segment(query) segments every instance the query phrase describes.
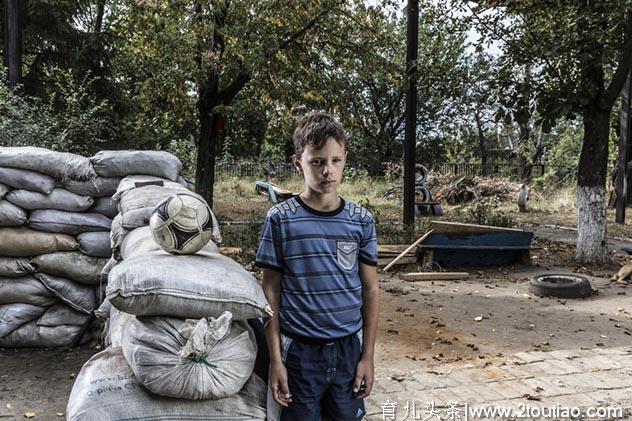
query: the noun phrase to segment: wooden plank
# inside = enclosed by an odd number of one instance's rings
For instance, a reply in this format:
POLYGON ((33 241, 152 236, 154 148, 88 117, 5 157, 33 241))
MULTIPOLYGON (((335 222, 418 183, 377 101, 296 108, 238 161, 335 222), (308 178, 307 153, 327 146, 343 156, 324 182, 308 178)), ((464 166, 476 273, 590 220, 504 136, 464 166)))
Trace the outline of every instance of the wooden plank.
POLYGON ((456 280, 463 279, 469 277, 469 273, 465 272, 418 272, 414 273, 406 273, 400 275, 402 279, 409 281, 422 281, 445 280, 456 280))
MULTIPOLYGON (((393 258, 398 256, 398 255, 402 253, 388 252, 378 252, 378 257, 383 257, 385 258, 389 257, 393 258)), ((411 256, 415 255, 415 251, 411 251, 407 253, 406 252, 405 256, 411 256)))
POLYGON ((524 230, 509 228, 468 224, 440 221, 431 221, 430 225, 436 234, 473 234, 480 233, 503 232, 519 232, 523 234, 524 230))
POLYGON ((388 265, 383 269, 384 272, 388 271, 391 267, 407 253, 412 250, 419 244, 423 242, 433 231, 431 228, 429 231, 428 231, 421 237, 412 244, 403 252, 398 256, 388 265))
POLYGON ((474 245, 462 245, 440 244, 435 245, 420 245, 419 248, 424 249, 440 250, 441 249, 452 250, 450 249, 459 250, 522 250, 527 250, 536 249, 539 247, 527 246, 504 246, 506 245, 498 246, 474 245))
POLYGON ((237 247, 219 247, 219 250, 221 254, 226 255, 235 255, 240 254, 242 253, 242 249, 237 247))
POLYGON ((378 245, 378 253, 389 252, 396 253, 398 254, 407 249, 409 245, 407 244, 398 244, 390 245, 392 244, 389 244, 385 245, 378 245))
MULTIPOLYGON (((395 265, 413 264, 417 262, 416 256, 412 255, 414 256, 406 256, 395 262, 395 265)), ((378 266, 386 266, 392 262, 394 258, 390 257, 384 258, 378 257, 378 266)))

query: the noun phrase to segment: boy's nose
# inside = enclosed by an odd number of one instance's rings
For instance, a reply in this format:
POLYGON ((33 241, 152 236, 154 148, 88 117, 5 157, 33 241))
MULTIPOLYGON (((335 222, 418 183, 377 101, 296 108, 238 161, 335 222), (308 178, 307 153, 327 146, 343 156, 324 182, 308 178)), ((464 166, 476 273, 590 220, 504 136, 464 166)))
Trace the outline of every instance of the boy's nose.
POLYGON ((323 169, 323 175, 325 175, 325 176, 329 174, 330 172, 329 168, 326 165, 323 169))

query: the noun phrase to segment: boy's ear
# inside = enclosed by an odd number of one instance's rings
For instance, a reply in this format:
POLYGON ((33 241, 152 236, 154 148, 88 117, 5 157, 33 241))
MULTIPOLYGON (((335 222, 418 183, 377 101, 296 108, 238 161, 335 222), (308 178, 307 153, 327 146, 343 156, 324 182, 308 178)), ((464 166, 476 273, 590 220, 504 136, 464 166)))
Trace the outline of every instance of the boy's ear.
POLYGON ((302 170, 302 168, 300 162, 300 157, 295 154, 293 155, 292 156, 292 162, 293 164, 297 169, 300 173, 302 170))

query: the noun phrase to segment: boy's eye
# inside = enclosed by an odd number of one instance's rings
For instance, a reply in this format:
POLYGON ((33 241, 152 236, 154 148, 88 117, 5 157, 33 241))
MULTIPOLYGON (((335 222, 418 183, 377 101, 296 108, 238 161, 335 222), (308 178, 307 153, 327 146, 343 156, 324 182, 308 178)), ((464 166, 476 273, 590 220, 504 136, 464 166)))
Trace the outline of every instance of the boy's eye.
POLYGON ((314 160, 310 163, 312 163, 312 165, 320 166, 322 163, 322 161, 320 160, 314 160))

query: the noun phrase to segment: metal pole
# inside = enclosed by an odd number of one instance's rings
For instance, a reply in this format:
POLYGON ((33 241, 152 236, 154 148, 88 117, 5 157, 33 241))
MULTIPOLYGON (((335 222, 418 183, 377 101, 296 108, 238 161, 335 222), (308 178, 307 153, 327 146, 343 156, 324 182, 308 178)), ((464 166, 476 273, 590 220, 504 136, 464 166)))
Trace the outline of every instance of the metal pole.
POLYGON ((21 48, 22 40, 20 14, 20 10, 21 4, 20 0, 4 0, 4 29, 4 63, 8 72, 7 79, 9 87, 14 87, 21 81, 21 73, 22 59, 21 48))
POLYGON ((409 0, 407 6, 407 40, 406 59, 408 86, 406 94, 405 125, 404 166, 404 212, 403 216, 404 224, 411 226, 414 224, 415 211, 414 206, 414 184, 416 129, 416 64, 418 48, 418 24, 419 4, 418 0, 409 0))
POLYGON ((615 182, 616 215, 615 220, 617 223, 624 224, 625 220, 625 210, 627 199, 627 164, 629 160, 628 153, 631 132, 630 115, 632 92, 632 85, 631 81, 632 73, 632 69, 628 74, 622 93, 622 104, 620 114, 620 132, 618 148, 617 171, 615 182))

